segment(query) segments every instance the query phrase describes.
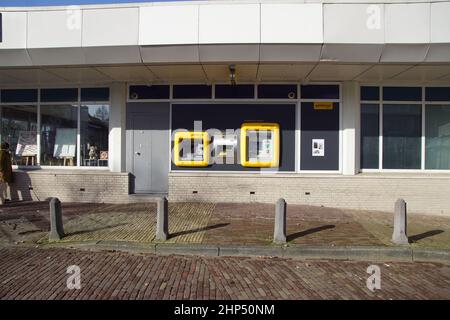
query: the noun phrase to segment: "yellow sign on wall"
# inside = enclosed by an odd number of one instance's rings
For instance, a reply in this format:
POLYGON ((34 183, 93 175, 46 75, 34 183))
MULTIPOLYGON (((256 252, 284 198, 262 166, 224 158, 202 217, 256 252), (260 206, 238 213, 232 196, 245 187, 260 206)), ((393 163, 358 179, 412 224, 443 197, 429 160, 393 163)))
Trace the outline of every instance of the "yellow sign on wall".
POLYGON ((334 106, 333 107, 333 102, 314 102, 314 109, 317 110, 333 110, 334 106))

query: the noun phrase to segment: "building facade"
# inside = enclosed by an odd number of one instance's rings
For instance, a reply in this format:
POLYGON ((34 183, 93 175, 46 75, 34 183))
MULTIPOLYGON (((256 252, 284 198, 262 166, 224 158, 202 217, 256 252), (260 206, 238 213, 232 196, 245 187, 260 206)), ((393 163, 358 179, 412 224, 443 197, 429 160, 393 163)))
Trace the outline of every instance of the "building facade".
POLYGON ((289 203, 372 210, 392 210, 395 199, 404 198, 412 212, 450 215, 450 24, 450 1, 312 1, 184 1, 125 4, 46 7, 1 7, 0 83, 1 140, 10 142, 16 180, 9 191, 12 199, 41 199, 56 195, 63 201, 125 202, 146 200, 145 195, 167 194, 171 201, 273 202, 281 196, 289 203))

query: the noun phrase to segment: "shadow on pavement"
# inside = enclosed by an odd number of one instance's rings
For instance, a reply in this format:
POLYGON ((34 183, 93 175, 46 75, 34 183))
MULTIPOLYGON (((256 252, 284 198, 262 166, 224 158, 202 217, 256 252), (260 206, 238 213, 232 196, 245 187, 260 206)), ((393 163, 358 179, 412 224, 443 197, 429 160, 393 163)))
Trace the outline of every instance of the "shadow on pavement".
POLYGON ((292 234, 287 236, 287 241, 292 241, 298 238, 311 234, 325 230, 335 228, 335 225, 323 225, 323 226, 312 228, 299 232, 292 234))
POLYGON ((442 233, 445 231, 441 230, 432 230, 423 233, 408 237, 410 243, 413 243, 425 238, 431 237, 442 233))
POLYGON ((191 230, 179 231, 180 232, 171 233, 168 238, 172 238, 183 235, 190 234, 198 232, 205 231, 218 228, 224 227, 230 224, 228 223, 219 223, 221 224, 217 224, 191 230))

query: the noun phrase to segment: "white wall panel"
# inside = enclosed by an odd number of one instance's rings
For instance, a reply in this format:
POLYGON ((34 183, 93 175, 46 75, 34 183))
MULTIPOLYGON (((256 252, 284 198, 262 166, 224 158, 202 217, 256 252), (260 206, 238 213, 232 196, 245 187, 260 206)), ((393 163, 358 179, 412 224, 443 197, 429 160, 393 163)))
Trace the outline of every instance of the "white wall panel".
POLYGON ((81 12, 75 13, 73 11, 59 10, 57 11, 46 11, 28 12, 27 47, 30 48, 50 48, 73 47, 81 47, 81 12), (73 22, 73 14, 78 14, 79 22, 73 22))
POLYGON ((2 12, 2 17, 3 23, 2 34, 3 38, 0 44, 0 49, 17 49, 26 48, 27 22, 27 12, 2 12))
POLYGON ((323 25, 322 4, 261 4, 261 43, 323 43, 323 25))
POLYGON ((194 5, 184 5, 182 6, 152 6, 140 8, 139 23, 139 45, 157 45, 180 44, 198 44, 198 6, 194 5))
POLYGON ((206 5, 200 5, 199 16, 199 42, 202 44, 220 44, 231 43, 235 44, 246 43, 260 43, 260 8, 259 4, 208 4, 206 5))
POLYGON ((324 4, 324 42, 329 43, 384 43, 384 4, 324 4))
POLYGON ((117 46, 138 45, 138 34, 139 8, 118 8, 116 9, 91 9, 83 10, 83 17, 82 44, 84 47, 93 46, 117 46))
POLYGON ((386 38, 386 43, 429 43, 430 39, 430 3, 419 3, 409 4, 386 4, 385 8, 386 38))
POLYGON ((443 2, 441 3, 431 3, 431 41, 434 42, 446 43, 450 43, 450 2, 443 2))

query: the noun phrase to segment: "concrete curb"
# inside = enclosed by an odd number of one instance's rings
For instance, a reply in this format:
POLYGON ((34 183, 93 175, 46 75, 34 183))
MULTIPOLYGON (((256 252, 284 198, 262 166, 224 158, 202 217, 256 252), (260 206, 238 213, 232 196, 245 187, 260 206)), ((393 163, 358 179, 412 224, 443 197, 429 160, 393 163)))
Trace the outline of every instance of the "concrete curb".
POLYGON ((58 242, 44 245, 40 247, 65 247, 95 250, 113 250, 138 253, 147 253, 165 255, 173 254, 178 255, 225 256, 275 257, 305 260, 312 259, 347 260, 364 261, 383 261, 406 262, 434 262, 448 264, 450 265, 450 250, 444 250, 429 248, 414 248, 410 246, 399 246, 391 247, 369 246, 291 246, 269 245, 264 246, 230 245, 219 246, 213 245, 191 244, 143 243, 116 241, 91 241, 87 242, 58 242))

